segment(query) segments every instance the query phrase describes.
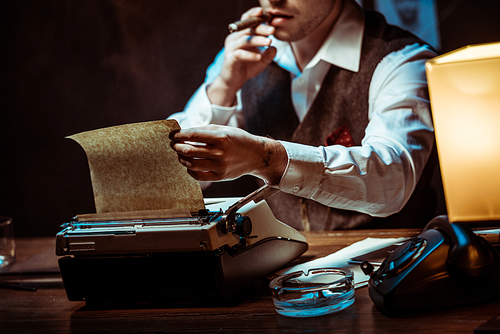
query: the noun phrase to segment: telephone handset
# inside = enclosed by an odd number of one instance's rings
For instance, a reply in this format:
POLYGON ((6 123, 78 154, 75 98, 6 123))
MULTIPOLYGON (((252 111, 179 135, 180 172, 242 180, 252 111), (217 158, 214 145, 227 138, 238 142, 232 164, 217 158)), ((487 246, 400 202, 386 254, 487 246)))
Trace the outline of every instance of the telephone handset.
POLYGON ((389 314, 396 314, 425 311, 436 308, 454 307, 460 305, 500 298, 500 254, 482 238, 475 235, 467 225, 459 223, 449 223, 447 216, 438 216, 429 222, 421 234, 407 241, 393 251, 384 261, 378 270, 373 273, 373 267, 366 262, 361 265, 366 274, 370 274, 369 287, 369 295, 377 307, 389 314))

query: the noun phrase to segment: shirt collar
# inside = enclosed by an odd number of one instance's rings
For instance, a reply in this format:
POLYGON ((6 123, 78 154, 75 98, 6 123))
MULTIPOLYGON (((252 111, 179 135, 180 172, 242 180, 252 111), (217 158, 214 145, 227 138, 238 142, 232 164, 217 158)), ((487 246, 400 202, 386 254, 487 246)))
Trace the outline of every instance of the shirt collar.
MULTIPOLYGON (((305 68, 313 67, 321 60, 341 68, 355 72, 359 71, 362 42, 364 29, 364 13, 360 6, 353 0, 345 0, 341 13, 329 35, 315 56, 305 68)), ((277 40, 272 36, 272 45, 277 48, 277 54, 274 60, 278 65, 293 73, 298 71, 293 54, 289 43, 277 40)))

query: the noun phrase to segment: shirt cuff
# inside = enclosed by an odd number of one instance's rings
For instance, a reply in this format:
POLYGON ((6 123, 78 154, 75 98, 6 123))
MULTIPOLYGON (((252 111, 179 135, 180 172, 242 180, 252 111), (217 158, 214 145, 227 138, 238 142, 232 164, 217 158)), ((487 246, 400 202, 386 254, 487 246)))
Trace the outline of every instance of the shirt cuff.
POLYGON ((288 164, 280 182, 279 187, 281 191, 301 197, 307 198, 311 198, 319 187, 325 169, 324 166, 323 157, 321 153, 317 148, 306 145, 288 142, 280 141, 287 153, 288 157, 288 164))
POLYGON ((212 124, 224 125, 228 125, 230 120, 235 114, 237 110, 237 106, 228 107, 216 105, 212 104, 212 124))
POLYGON ((202 84, 189 100, 182 112, 179 112, 169 116, 169 120, 172 118, 177 120, 182 128, 188 128, 202 126, 210 124, 212 120, 212 115, 213 113, 211 104, 206 93, 205 84, 202 84))

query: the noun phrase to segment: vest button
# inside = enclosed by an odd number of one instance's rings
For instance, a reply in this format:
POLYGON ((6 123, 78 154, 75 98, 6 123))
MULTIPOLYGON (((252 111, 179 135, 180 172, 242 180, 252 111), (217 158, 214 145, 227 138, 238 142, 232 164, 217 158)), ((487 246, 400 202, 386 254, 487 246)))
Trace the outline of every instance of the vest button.
POLYGON ((292 189, 292 192, 295 193, 296 193, 300 190, 300 186, 299 185, 295 185, 292 189))

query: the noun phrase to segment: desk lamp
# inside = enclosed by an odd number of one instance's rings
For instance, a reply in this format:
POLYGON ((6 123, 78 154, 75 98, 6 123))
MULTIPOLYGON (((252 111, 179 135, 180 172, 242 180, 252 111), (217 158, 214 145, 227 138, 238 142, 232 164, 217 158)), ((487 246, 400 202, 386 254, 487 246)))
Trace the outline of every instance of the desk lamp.
POLYGON ((426 70, 439 159, 441 168, 444 192, 446 201, 449 221, 471 224, 500 226, 500 42, 467 46, 432 59, 426 63, 426 70))
POLYGON ((370 297, 379 308, 388 313, 400 313, 450 307, 500 298, 500 254, 486 240, 475 235, 470 227, 500 226, 500 42, 465 47, 432 59, 426 63, 426 67, 436 140, 448 213, 448 217, 438 216, 428 223, 420 235, 407 241, 389 254, 376 272, 371 272, 373 266, 363 262, 362 268, 366 273, 370 273, 369 288, 370 297))

